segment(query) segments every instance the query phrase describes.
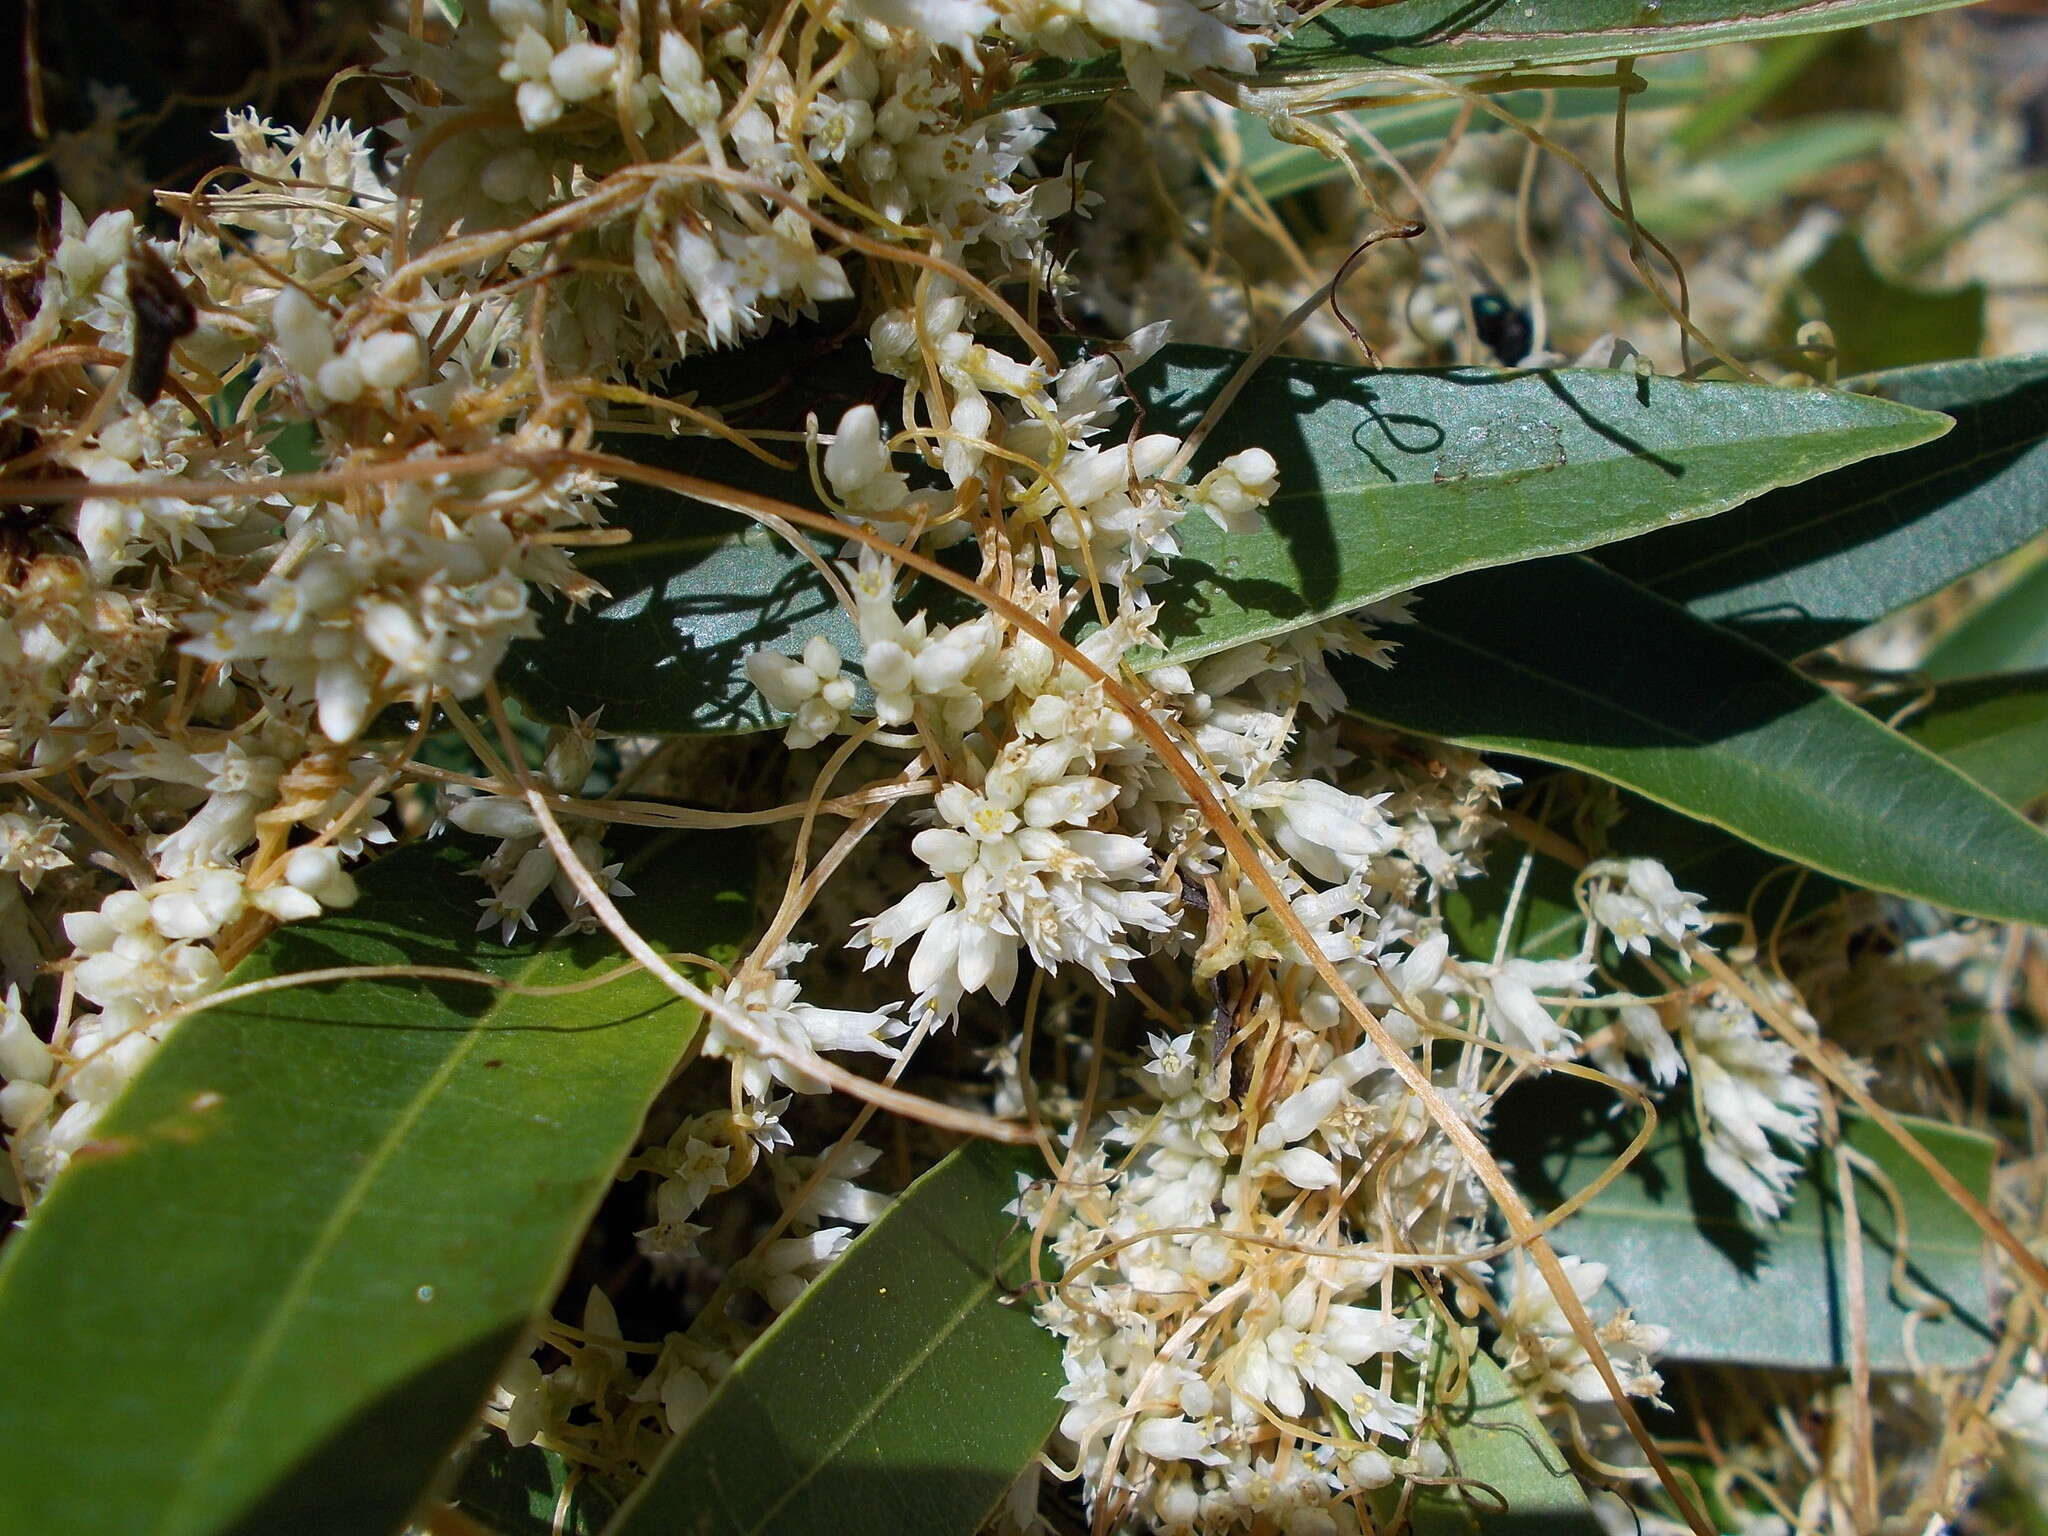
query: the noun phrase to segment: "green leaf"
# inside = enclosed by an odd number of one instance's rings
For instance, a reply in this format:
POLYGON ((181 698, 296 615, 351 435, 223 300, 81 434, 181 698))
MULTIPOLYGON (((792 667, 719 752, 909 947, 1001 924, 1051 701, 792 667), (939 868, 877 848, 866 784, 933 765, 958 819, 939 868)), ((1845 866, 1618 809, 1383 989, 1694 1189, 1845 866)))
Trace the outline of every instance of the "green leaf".
MULTIPOLYGON (((1980 281, 1952 289, 1932 289, 1895 281, 1875 268, 1855 231, 1845 229, 1835 236, 1801 275, 1801 283, 1818 306, 1818 318, 1826 320, 1834 336, 1838 367, 1845 373, 1863 373, 1975 356, 1983 347, 1987 290, 1980 281)), ((1788 316, 1786 330, 1793 331, 1802 312, 1795 311, 1788 316)))
POLYGON ((1865 700, 1867 708, 1883 718, 1910 708, 1900 725, 1902 733, 1937 754, 2009 804, 2022 809, 2048 793, 2048 669, 1970 679, 1943 684, 1929 696, 1924 690, 1902 690, 1865 700))
POLYGON ((1454 74, 1554 67, 1768 38, 1839 30, 1946 8, 1957 0, 1661 0, 1532 0, 1474 7, 1468 0, 1399 0, 1391 5, 1332 9, 1303 25, 1268 55, 1259 72, 1260 82, 1346 78, 1365 68, 1390 67, 1454 74))
POLYGON ((959 1150, 917 1181, 746 1354, 623 1510, 607 1536, 809 1536, 972 1535, 1042 1446, 1058 1415, 1060 1344, 1033 1322, 1025 1304, 1004 1304, 1010 1277, 1001 1272, 1019 1171, 1037 1171, 1036 1158, 984 1143, 959 1150))
MULTIPOLYGON (((1251 380, 1203 447, 1196 473, 1232 452, 1262 446, 1278 460, 1281 490, 1254 534, 1227 535, 1197 511, 1180 524, 1182 552, 1157 587, 1166 657, 1186 661, 1250 640, 1273 637, 1392 593, 1465 570, 1581 549, 1721 511, 1768 490, 1924 441, 1947 429, 1942 418, 1842 392, 1670 380, 1595 369, 1524 373, 1477 369, 1391 373, 1314 361, 1274 359, 1251 380)), ((541 640, 514 647, 505 675, 531 709, 546 717, 603 706, 609 729, 675 732, 759 728, 771 719, 740 667, 746 649, 765 644, 793 653, 814 632, 852 651, 855 639, 810 565, 770 535, 662 493, 625 485, 616 493, 617 521, 634 532, 633 544, 592 552, 579 563, 614 594, 585 614, 545 621, 541 640)), ((1173 345, 1133 375, 1148 432, 1189 433, 1241 362, 1241 353, 1173 345)), ((630 438, 631 452, 812 505, 808 477, 780 476, 724 445, 630 438)))
MULTIPOLYGON (((1631 1307, 1639 1320, 1672 1330, 1667 1359, 1818 1369, 1846 1369, 1852 1349, 1848 1249, 1831 1153, 1810 1157, 1788 1208, 1775 1222, 1759 1223, 1706 1171, 1681 1083, 1645 1153, 1586 1207, 1552 1234, 1559 1249, 1608 1265, 1607 1295, 1631 1307)), ((1878 1165, 1895 1188, 1908 1218, 1902 1244, 1888 1199, 1868 1176, 1857 1181, 1857 1210, 1864 1229, 1864 1299, 1871 1364, 1882 1372, 1910 1369, 1905 1336, 1918 1297, 1891 1291, 1893 1260, 1903 1245, 1907 1281, 1950 1308, 1914 1324, 1912 1339, 1921 1361, 1946 1366, 1973 1366, 1988 1354, 1994 1335, 1982 1238, 1974 1223, 1879 1126, 1859 1117, 1844 1117, 1846 1142, 1878 1165)), ((1520 1090, 1503 1103, 1495 1148, 1535 1202, 1553 1207, 1609 1166, 1640 1126, 1633 1111, 1610 1117, 1611 1095, 1551 1080, 1537 1092, 1520 1090)), ((1902 1116, 1905 1126, 1973 1193, 1987 1200, 1996 1147, 1990 1138, 1938 1122, 1902 1116)))
MULTIPOLYGON (((1835 392, 1680 382, 1603 369, 1517 372, 1476 368, 1385 372, 1305 360, 1275 359, 1259 371, 1206 442, 1197 468, 1246 448, 1263 447, 1279 461, 1280 489, 1255 534, 1230 536, 1196 513, 1180 525, 1182 551, 1154 589, 1165 613, 1159 630, 1171 659, 1182 661, 1289 630, 1446 575, 1602 545, 1645 528, 1709 516, 1769 490, 1939 435, 1947 425, 1930 415, 1868 411, 1869 402, 1835 392)), ((1191 431, 1241 361, 1233 351, 1190 346, 1169 348, 1134 377, 1145 406, 1145 430, 1182 434, 1191 431)))
MULTIPOLYGON (((1539 1417, 1513 1387, 1497 1363, 1482 1349, 1472 1352, 1462 1393, 1444 1407, 1446 1430, 1442 1442, 1452 1461, 1453 1475, 1482 1486, 1429 1489, 1418 1484, 1408 1527, 1418 1536, 1600 1536, 1602 1530, 1583 1489, 1539 1417)), ((1448 1352, 1440 1348, 1434 1357, 1440 1372, 1448 1352)))
POLYGON ((1796 656, 1841 638, 1946 586, 1959 577, 2020 547, 2048 525, 2048 353, 2012 358, 1953 362, 1877 374, 1856 386, 1900 403, 1948 413, 1957 423, 1947 436, 1879 463, 1842 468, 1813 485, 1763 496, 1707 528, 1674 528, 1602 550, 1601 563, 1784 656, 1796 656))
MULTIPOLYGON (((1344 168, 1314 148, 1278 140, 1262 118, 1252 112, 1235 113, 1245 178, 1266 198, 1275 199, 1345 178, 1344 168)), ((1359 128, 1367 131, 1394 155, 1443 143, 1463 115, 1464 103, 1457 98, 1439 97, 1317 117, 1317 123, 1343 135, 1364 153, 1370 154, 1359 128)), ((1548 105, 1552 124, 1613 116, 1618 94, 1613 86, 1565 86, 1556 89, 1503 92, 1494 98, 1497 105, 1532 125, 1541 120, 1548 105)), ((1640 72, 1650 85, 1630 102, 1630 116, 1680 107, 1702 96, 1708 75, 1706 57, 1689 53, 1667 60, 1648 61, 1640 72)), ((1474 110, 1464 131, 1469 137, 1508 131, 1490 112, 1474 110)))
POLYGON ((1919 669, 1937 680, 2048 666, 2048 561, 2042 561, 1969 614, 1933 648, 1919 669))
POLYGON ((1351 664, 1342 671, 1353 711, 1397 728, 1582 769, 1779 855, 1850 882, 2001 920, 2048 922, 2048 839, 1962 773, 1765 653, 1581 558, 1469 574, 1424 592, 1389 671, 1351 664))
MULTIPOLYGON (((0 1402, 0 1528, 55 1536, 352 1535, 394 1528, 413 1507, 560 1280, 574 1246, 696 1025, 695 1013, 637 972, 590 991, 538 998, 454 982, 356 981, 286 990, 218 1007, 180 1023, 0 1260, 0 1347, 36 1384, 0 1402)), ((613 967, 618 949, 603 935, 501 946, 473 933, 480 886, 456 849, 413 846, 366 871, 360 908, 280 931, 232 981, 341 965, 451 965, 534 986, 578 982, 613 967)), ((634 916, 657 941, 700 950, 732 944, 751 917, 751 899, 730 884, 745 845, 712 837, 635 872, 634 916)))
MULTIPOLYGON (((1301 26, 1267 54, 1256 75, 1256 84, 1293 86, 1323 81, 1361 83, 1358 76, 1384 67, 1460 76, 1521 69, 1544 69, 1851 28, 1953 7, 1968 0, 1523 0, 1474 6, 1469 0, 1398 0, 1388 5, 1332 8, 1301 26)), ((1110 55, 1081 65, 1042 65, 997 100, 1001 108, 1096 99, 1123 87, 1119 59, 1110 55)))
POLYGON ((611 1496, 559 1454, 535 1444, 514 1448, 494 1432, 486 1436, 463 1462, 450 1503, 486 1526, 496 1536, 599 1536, 618 1506, 611 1496), (558 1509, 565 1514, 561 1525, 556 1523, 558 1509))

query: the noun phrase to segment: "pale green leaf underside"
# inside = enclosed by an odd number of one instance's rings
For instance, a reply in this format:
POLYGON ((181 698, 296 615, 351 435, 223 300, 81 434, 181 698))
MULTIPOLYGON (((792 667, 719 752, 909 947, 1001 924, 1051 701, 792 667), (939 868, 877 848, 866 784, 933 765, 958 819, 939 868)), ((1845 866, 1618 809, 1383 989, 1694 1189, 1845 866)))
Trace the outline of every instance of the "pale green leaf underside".
MULTIPOLYGON (((1840 392, 1642 378, 1630 372, 1387 371, 1281 358, 1260 369, 1205 444, 1195 472, 1242 448, 1263 447, 1279 461, 1281 490, 1254 534, 1227 535, 1197 511, 1180 525, 1182 552, 1156 587, 1166 656, 1179 661, 1283 633, 1390 594, 1463 571, 1592 547, 1722 511, 1767 491, 1929 440, 1948 428, 1943 417, 1840 392)), ((612 593, 586 613, 547 621, 541 640, 515 646, 506 673, 528 706, 548 717, 605 706, 608 728, 682 732, 760 728, 773 721, 740 668, 745 652, 760 645, 794 653, 815 632, 851 651, 855 639, 811 565, 768 534, 669 495, 622 486, 616 514, 635 542, 590 554, 580 564, 612 593)), ((1132 376, 1149 432, 1190 432, 1242 358, 1222 349, 1174 345, 1132 376)), ((722 446, 628 439, 624 450, 812 505, 808 477, 778 474, 722 446)))
MULTIPOLYGON (((1831 1153, 1810 1156, 1785 1213, 1769 1224, 1751 1218, 1703 1166, 1688 1110, 1673 1102, 1644 1156, 1553 1235, 1559 1249, 1608 1265, 1607 1298, 1628 1305, 1639 1320, 1672 1330, 1666 1359, 1824 1370, 1847 1369, 1853 1349, 1847 1242, 1831 1153)), ((1910 1370, 1907 1340, 1926 1364, 1967 1367, 1984 1359, 1994 1339, 1982 1235, 1971 1220, 1874 1122, 1850 1117, 1844 1129, 1848 1144, 1874 1161, 1897 1191, 1906 1214, 1905 1287, 1894 1292, 1891 1271, 1901 1245, 1890 1204, 1869 1177, 1857 1180, 1857 1210, 1864 1229, 1864 1290, 1869 1358, 1876 1371, 1910 1370)), ((1586 1184, 1624 1149, 1638 1122, 1631 1112, 1610 1120, 1607 1095, 1574 1096, 1568 1109, 1548 1083, 1540 1109, 1531 1094, 1505 1108, 1501 1149, 1532 1198, 1552 1206, 1586 1184)), ((1905 1117, 1906 1127, 1979 1198, 1987 1198, 1996 1148, 1992 1139, 1937 1122, 1905 1117)))
POLYGON ((1424 592, 1391 670, 1350 666, 1343 675, 1354 711, 1397 728, 1582 769, 1789 859, 1849 882, 2000 920, 2048 922, 2048 840, 1998 799, 1939 758, 1735 636, 1724 633, 1584 558, 1470 574, 1424 592))
POLYGON ((1058 1412, 1060 1344, 1031 1320, 1027 1304, 1005 1304, 1010 1277, 998 1273, 1018 1171, 1039 1172, 1035 1159, 981 1142, 955 1153, 917 1181, 749 1351, 622 1511, 608 1536, 901 1536, 971 1536, 1044 1443, 1058 1412))
MULTIPOLYGON (((287 990, 199 1014, 178 1026, 0 1262, 0 1349, 34 1367, 35 1390, 0 1397, 0 1528, 56 1536, 207 1536, 221 1532, 348 1536, 393 1528, 414 1504, 558 1281, 573 1246, 697 1023, 695 1013, 642 974, 588 992, 537 999, 455 982, 364 981, 287 990)), ((389 856, 363 875, 361 907, 279 933, 233 980, 354 963, 452 965, 535 986, 576 982, 616 965, 616 947, 603 935, 502 947, 473 933, 482 886, 457 850, 414 848, 389 856)), ((657 942, 702 951, 740 938, 752 903, 729 884, 745 866, 744 846, 719 838, 636 874, 636 918, 657 942)))
MULTIPOLYGON (((1965 0, 1481 0, 1400 0, 1390 5, 1336 8, 1302 25, 1267 54, 1257 74, 1258 83, 1293 87, 1324 81, 1346 81, 1380 68, 1425 71, 1441 75, 1473 75, 1521 68, 1542 69, 1724 44, 1847 29, 1953 7, 1965 0)), ((1121 68, 1113 56, 1080 67, 1045 66, 1002 98, 1001 106, 1096 98, 1122 85, 1121 68)))

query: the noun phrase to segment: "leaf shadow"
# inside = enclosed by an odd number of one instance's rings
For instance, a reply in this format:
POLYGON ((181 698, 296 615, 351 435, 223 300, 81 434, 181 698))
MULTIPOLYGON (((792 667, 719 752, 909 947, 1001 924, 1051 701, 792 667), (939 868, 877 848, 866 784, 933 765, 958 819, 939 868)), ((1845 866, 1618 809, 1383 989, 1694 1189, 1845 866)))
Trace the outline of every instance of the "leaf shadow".
POLYGON ((523 1322, 482 1332, 409 1371, 324 1434, 247 1507, 220 1528, 221 1536, 355 1536, 396 1529, 419 1504, 524 1334, 523 1322))
POLYGON ((2023 486, 1998 484, 2030 457, 2048 454, 2048 377, 2023 377, 1986 383, 1976 398, 1958 399, 1932 383, 1875 390, 1908 405, 1943 410, 1956 423, 1947 434, 1928 443, 1833 471, 1819 480, 1772 491, 1714 518, 1648 533, 1601 549, 1600 562, 1782 656, 1798 656, 1840 640, 1893 608, 1946 583, 2037 530, 2039 499, 2023 486), (1984 537, 2003 528, 1988 546, 1984 537))

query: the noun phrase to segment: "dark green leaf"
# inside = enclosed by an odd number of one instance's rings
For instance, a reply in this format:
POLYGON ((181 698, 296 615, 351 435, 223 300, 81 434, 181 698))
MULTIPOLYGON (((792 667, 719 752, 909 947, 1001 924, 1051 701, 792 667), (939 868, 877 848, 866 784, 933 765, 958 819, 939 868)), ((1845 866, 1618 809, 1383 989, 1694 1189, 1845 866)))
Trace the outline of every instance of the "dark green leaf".
POLYGON ((2048 560, 2035 566, 1968 615, 1931 650, 1920 669, 1938 680, 2048 666, 2048 560))
POLYGON ((1343 675, 1354 711, 1397 728, 1582 769, 1779 855, 1851 882, 2002 920, 2048 922, 2048 839, 1957 770, 1763 652, 1581 558, 1475 573, 1427 590, 1390 671, 1351 666, 1343 675))
MULTIPOLYGON (((1205 443, 1196 471, 1243 447, 1265 447, 1279 462, 1281 491, 1255 534, 1230 536, 1196 512, 1181 523, 1182 553, 1157 587, 1167 656, 1180 661, 1291 630, 1403 589, 1465 570, 1581 549, 1721 511, 1768 490, 1924 441, 1946 428, 1941 418, 1841 392, 1680 381, 1589 369, 1525 374, 1475 369, 1394 373, 1284 358, 1265 365, 1205 443)), ((851 649, 854 637, 811 567, 772 536, 668 495, 626 485, 617 492, 618 518, 636 542, 590 554, 581 564, 614 594, 587 614, 547 622, 541 640, 515 647, 506 674, 527 704, 543 716, 604 706, 608 728, 676 732, 760 727, 769 716, 740 669, 745 651, 761 644, 792 652, 813 632, 851 649)), ((1234 372, 1241 353, 1174 345, 1133 375, 1149 432, 1188 433, 1234 372)), ((808 478, 779 476, 725 446, 634 438, 629 450, 810 505, 808 478)))
POLYGON ((1059 1343, 1031 1320, 1027 1304, 1003 1300, 1015 1277, 1001 1272, 1019 1171, 1039 1171, 1036 1159, 984 1143, 958 1151, 916 1182, 747 1353, 624 1509, 607 1536, 876 1536, 971 1536, 1042 1446, 1058 1415, 1059 1343))
MULTIPOLYGON (((180 1023, 0 1261, 0 1345, 36 1385, 0 1398, 0 1529, 50 1536, 352 1536, 394 1528, 414 1505, 560 1279, 574 1245, 696 1025, 694 1012, 640 973, 586 992, 535 998, 463 983, 374 980, 292 989, 222 1006, 180 1023)), ((412 847, 365 873, 361 908, 281 931, 232 980, 342 965, 451 965, 534 986, 577 982, 612 967, 617 947, 604 935, 501 946, 473 933, 481 887, 456 849, 412 847)), ((658 942, 701 951, 733 943, 751 916, 751 900, 730 885, 744 846, 711 838, 637 873, 634 916, 658 942)))
POLYGON ((1765 495, 1707 528, 1676 528, 1605 549, 1602 563, 1787 657, 1830 643, 1945 587, 1959 577, 2029 542, 2048 523, 2048 353, 2013 358, 1945 363, 1875 375, 1856 385, 1890 400, 1953 415, 1957 427, 1944 438, 1880 462, 1841 469, 1810 486, 1765 495))
MULTIPOLYGON (((1515 1391, 1498 1365, 1484 1350, 1473 1351, 1463 1390, 1455 1401, 1444 1405, 1446 1431, 1442 1442, 1452 1461, 1454 1477, 1472 1480, 1473 1487, 1417 1488, 1409 1526, 1416 1536, 1600 1536, 1603 1528, 1593 1513, 1584 1490, 1539 1417, 1515 1391)), ((1447 1352, 1438 1350, 1436 1360, 1441 1371, 1447 1352)))
MULTIPOLYGON (((1646 1153, 1553 1236, 1561 1250, 1608 1265, 1608 1295, 1631 1307, 1638 1319, 1673 1331, 1667 1358, 1815 1369, 1846 1368, 1851 1350, 1847 1247, 1832 1154, 1815 1153, 1780 1219, 1760 1224, 1706 1171, 1681 1083, 1646 1153)), ((1950 1310, 1915 1323, 1910 1337, 1921 1361, 1963 1367, 1983 1360, 1993 1340, 1982 1238, 1974 1224, 1874 1121, 1846 1118, 1846 1141, 1880 1167, 1897 1192, 1907 1218, 1903 1249, 1909 1290, 1894 1296, 1890 1276, 1901 1242, 1888 1199, 1870 1178, 1858 1177, 1857 1210, 1864 1229, 1864 1296, 1873 1369, 1908 1370, 1907 1322, 1925 1291, 1950 1310)), ((1503 1103, 1496 1148, 1535 1202, 1552 1207, 1591 1181, 1624 1149, 1639 1125, 1632 1111, 1610 1118, 1611 1095, 1550 1079, 1538 1091, 1520 1090, 1503 1103)), ((1976 1196, 1987 1198, 1996 1148, 1991 1139, 1941 1123, 1906 1117, 1906 1126, 1976 1196)))
POLYGON ((1836 235, 1801 275, 1802 284, 1818 306, 1818 313, 1796 312, 1792 317, 1825 319, 1834 335, 1838 367, 1845 373, 1864 373, 1976 356, 1983 346, 1987 289, 1979 282, 1952 289, 1933 289, 1897 282, 1875 268, 1856 233, 1845 229, 1836 235))
POLYGON ((1943 684, 1928 697, 1923 691, 1904 690, 1865 701, 1872 712, 1885 717, 1910 709, 1900 722, 1901 732, 1946 760, 2011 805, 2023 808, 2048 793, 2048 669, 2031 672, 1969 679, 1943 684))

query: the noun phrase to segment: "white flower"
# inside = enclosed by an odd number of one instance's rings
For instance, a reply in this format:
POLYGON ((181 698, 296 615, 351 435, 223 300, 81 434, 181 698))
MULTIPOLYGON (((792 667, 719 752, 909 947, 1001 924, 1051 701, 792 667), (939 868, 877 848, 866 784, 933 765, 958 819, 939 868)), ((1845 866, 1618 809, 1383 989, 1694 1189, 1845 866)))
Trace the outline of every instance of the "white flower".
POLYGON ((1195 486, 1192 495, 1196 501, 1223 530, 1238 534, 1254 532, 1258 527, 1257 512, 1270 502, 1278 487, 1278 466, 1272 455, 1262 448, 1246 449, 1224 460, 1195 486))
POLYGON ((1625 861, 1604 861, 1588 867, 1595 880, 1589 904, 1593 916, 1624 949, 1647 955, 1653 935, 1681 949, 1689 933, 1708 927, 1698 896, 1679 890, 1665 866, 1653 860, 1638 858, 1625 861), (1612 882, 1618 874, 1625 882, 1618 887, 1612 882))
POLYGON ((936 47, 952 48, 971 61, 976 40, 995 23, 997 12, 981 0, 848 0, 849 9, 873 22, 923 37, 936 47))
POLYGON ((714 1012, 707 1017, 704 1053, 711 1057, 731 1060, 740 1082, 753 1102, 766 1102, 773 1083, 780 1083, 802 1093, 823 1093, 826 1084, 803 1070, 802 1060, 824 1052, 850 1050, 894 1057, 895 1050, 888 1042, 905 1032, 906 1026, 892 1016, 896 1005, 874 1012, 818 1008, 800 1000, 798 983, 781 975, 735 979, 720 990, 718 997, 743 1012, 756 1030, 783 1046, 791 1059, 762 1053, 714 1012))
POLYGON ((876 408, 863 403, 845 412, 823 457, 823 470, 835 493, 853 514, 869 518, 901 509, 909 496, 907 477, 893 469, 883 438, 876 408))
POLYGON ((1277 843, 1302 869, 1319 879, 1341 883, 1365 872, 1370 861, 1393 846, 1396 835, 1380 808, 1389 796, 1382 794, 1368 798, 1349 794, 1320 780, 1273 780, 1240 790, 1235 797, 1238 805, 1266 812, 1277 843))
POLYGON ((744 664, 749 678, 773 707, 792 716, 784 738, 791 748, 811 747, 849 728, 856 691, 853 679, 843 673, 840 652, 830 640, 820 635, 807 640, 800 660, 769 650, 751 651, 744 664))
POLYGON ((1821 1095, 1813 1084, 1796 1074, 1797 1055, 1788 1044, 1765 1038, 1754 1015, 1733 1000, 1718 993, 1706 1003, 1690 1008, 1684 1040, 1702 1119, 1703 1153, 1708 1170, 1760 1218, 1774 1218, 1786 1203, 1803 1164, 1779 1155, 1772 1141, 1773 1135, 1799 1149, 1813 1144, 1821 1095))

